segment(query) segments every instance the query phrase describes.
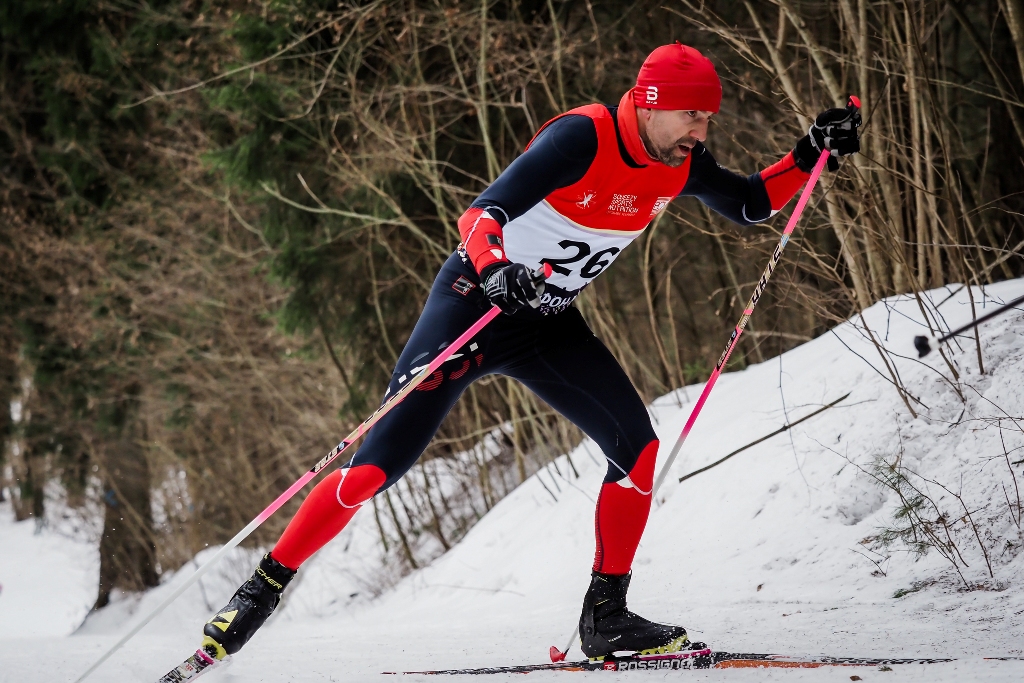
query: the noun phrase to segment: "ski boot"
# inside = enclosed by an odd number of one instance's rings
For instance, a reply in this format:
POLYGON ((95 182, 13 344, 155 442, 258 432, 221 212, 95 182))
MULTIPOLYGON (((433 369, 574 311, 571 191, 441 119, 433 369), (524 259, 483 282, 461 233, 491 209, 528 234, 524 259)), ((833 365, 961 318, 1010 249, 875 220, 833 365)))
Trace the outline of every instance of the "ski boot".
POLYGON ((204 627, 204 637, 201 649, 215 659, 222 660, 240 650, 245 644, 266 621, 280 602, 282 593, 296 572, 276 561, 268 553, 262 559, 251 578, 241 585, 226 606, 217 612, 204 627))
POLYGON ((631 651, 638 654, 666 654, 691 649, 686 630, 679 626, 654 623, 631 612, 626 607, 626 595, 632 573, 621 575, 612 575, 593 572, 591 584, 585 597, 579 627, 582 651, 590 658, 603 658, 617 651, 631 651))

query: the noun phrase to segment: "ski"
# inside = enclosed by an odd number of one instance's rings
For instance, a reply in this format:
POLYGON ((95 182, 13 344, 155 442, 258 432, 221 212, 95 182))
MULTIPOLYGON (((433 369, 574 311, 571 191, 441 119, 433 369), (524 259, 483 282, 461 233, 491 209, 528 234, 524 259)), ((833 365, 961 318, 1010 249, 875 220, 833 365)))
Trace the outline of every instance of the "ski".
POLYGON ((198 649, 180 664, 159 679, 156 683, 182 683, 195 680, 203 674, 216 666, 220 662, 207 654, 202 649, 198 649))
POLYGON ((571 662, 558 662, 528 665, 520 665, 466 669, 396 672, 381 672, 388 675, 410 674, 429 675, 470 675, 516 673, 529 673, 535 671, 615 671, 638 670, 669 670, 711 668, 710 658, 714 653, 709 649, 702 649, 666 654, 600 658, 571 662))
MULTIPOLYGON (((709 658, 712 662, 710 668, 811 668, 833 666, 880 666, 947 663, 957 661, 955 658, 931 658, 927 657, 911 658, 869 658, 820 656, 796 657, 787 655, 713 652, 709 658)), ((1009 657, 984 657, 985 661, 1023 661, 1022 657, 1007 656, 1009 657)))
POLYGON ((476 675, 518 673, 528 673, 536 671, 623 671, 646 670, 671 670, 739 668, 811 668, 841 666, 881 666, 940 663, 956 661, 948 658, 869 658, 816 656, 804 657, 770 654, 716 652, 708 649, 661 655, 645 655, 566 662, 460 669, 397 672, 381 672, 390 675, 405 674, 428 675, 476 675))
POLYGON ((833 666, 881 666, 943 663, 955 661, 949 658, 869 658, 847 657, 813 656, 805 657, 769 654, 713 652, 710 657, 710 668, 813 668, 833 666))

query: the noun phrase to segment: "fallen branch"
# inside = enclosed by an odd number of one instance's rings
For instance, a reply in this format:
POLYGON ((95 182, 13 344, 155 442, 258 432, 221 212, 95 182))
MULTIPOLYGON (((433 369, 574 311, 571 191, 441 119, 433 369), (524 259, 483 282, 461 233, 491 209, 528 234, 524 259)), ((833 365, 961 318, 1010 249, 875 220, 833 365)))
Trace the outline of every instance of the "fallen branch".
POLYGON ((805 416, 794 422, 786 424, 777 430, 758 439, 732 452, 715 462, 693 472, 687 474, 683 476, 678 480, 680 483, 686 480, 721 464, 736 455, 775 436, 780 434, 836 405, 849 397, 850 393, 847 394, 805 416))

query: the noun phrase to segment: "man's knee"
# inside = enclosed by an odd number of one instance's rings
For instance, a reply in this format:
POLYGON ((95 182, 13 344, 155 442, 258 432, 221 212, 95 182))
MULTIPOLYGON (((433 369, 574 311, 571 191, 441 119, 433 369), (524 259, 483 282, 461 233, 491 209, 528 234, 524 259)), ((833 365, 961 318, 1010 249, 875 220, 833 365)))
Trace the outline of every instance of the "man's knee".
POLYGON ((371 498, 383 485, 387 477, 382 469, 372 464, 363 464, 341 470, 342 474, 341 479, 338 485, 336 495, 338 503, 347 508, 358 507, 371 498))
POLYGON ((613 461, 609 463, 609 471, 605 482, 615 482, 627 488, 633 488, 645 495, 650 495, 653 485, 654 471, 660 442, 655 438, 647 444, 641 451, 628 460, 620 462, 613 461))

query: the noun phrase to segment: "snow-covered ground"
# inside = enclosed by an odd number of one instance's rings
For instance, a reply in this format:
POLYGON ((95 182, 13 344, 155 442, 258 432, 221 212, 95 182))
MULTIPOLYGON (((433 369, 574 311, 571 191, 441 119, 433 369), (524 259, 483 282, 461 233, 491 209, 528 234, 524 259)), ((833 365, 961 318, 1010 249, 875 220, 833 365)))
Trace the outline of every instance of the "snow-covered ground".
MULTIPOLYGON (((983 327, 981 334, 985 375, 980 374, 973 339, 951 355, 960 379, 956 381, 938 353, 919 363, 911 339, 922 331, 920 306, 912 297, 881 301, 849 324, 770 361, 722 377, 657 500, 635 564, 630 607, 645 616, 684 624, 693 636, 721 650, 850 656, 957 657, 956 663, 879 669, 759 670, 572 675, 603 680, 682 677, 705 681, 847 681, 853 674, 867 681, 1024 681, 1024 662, 985 661, 983 657, 1024 656, 1024 558, 1015 484, 1023 486, 1024 430, 1024 313, 1012 312, 983 327), (935 550, 923 558, 870 540, 892 523, 898 497, 869 476, 874 463, 898 459, 909 480, 946 512, 962 575, 935 550), (675 480, 849 392, 850 396, 834 408, 680 485, 675 480), (866 337, 865 323, 887 349, 918 417, 913 417, 894 387, 880 354, 866 337)), ((454 549, 375 599, 365 596, 363 551, 374 537, 372 516, 364 514, 304 569, 281 610, 230 665, 203 678, 204 683, 359 681, 381 680, 379 672, 543 662, 549 645, 563 646, 577 619, 593 555, 593 502, 605 469, 598 448, 587 442, 570 454, 579 479, 563 460, 536 475, 495 507, 454 549)), ((72 681, 133 622, 191 570, 187 567, 147 596, 119 601, 69 636, 95 593, 95 554, 88 546, 8 520, 9 511, 0 507, 0 682, 72 681)), ((202 623, 251 569, 254 554, 241 552, 184 596, 93 676, 95 680, 152 682, 197 646, 202 623)), ((666 456, 700 391, 697 385, 658 399, 651 408, 666 456)), ((951 327, 972 319, 966 289, 932 291, 928 298, 951 327)), ((974 290, 979 314, 1024 291, 1024 280, 974 290)), ((534 674, 528 680, 562 680, 563 673, 534 674)))
POLYGON ((46 638, 66 636, 80 625, 95 601, 99 564, 96 544, 66 529, 43 528, 37 532, 35 520, 13 523, 13 512, 9 503, 0 504, 0 642, 24 638, 46 638))

